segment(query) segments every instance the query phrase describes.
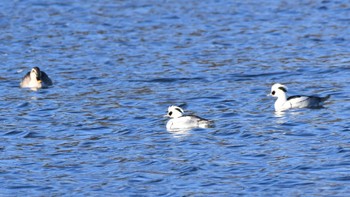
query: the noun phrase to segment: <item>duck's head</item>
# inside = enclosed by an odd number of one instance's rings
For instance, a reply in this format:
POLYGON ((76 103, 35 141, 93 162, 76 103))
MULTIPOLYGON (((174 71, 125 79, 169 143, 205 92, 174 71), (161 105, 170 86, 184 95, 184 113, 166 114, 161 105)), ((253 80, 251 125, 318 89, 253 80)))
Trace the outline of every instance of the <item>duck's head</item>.
POLYGON ((169 106, 168 109, 167 115, 165 115, 171 118, 178 118, 182 116, 184 112, 183 109, 177 106, 169 106))
POLYGON ((33 79, 36 79, 40 84, 41 80, 41 72, 39 68, 40 67, 33 67, 30 73, 30 77, 33 79))
POLYGON ((271 88, 271 90, 270 95, 274 97, 279 97, 283 95, 284 96, 286 95, 287 91, 287 87, 284 85, 278 83, 274 84, 271 88))

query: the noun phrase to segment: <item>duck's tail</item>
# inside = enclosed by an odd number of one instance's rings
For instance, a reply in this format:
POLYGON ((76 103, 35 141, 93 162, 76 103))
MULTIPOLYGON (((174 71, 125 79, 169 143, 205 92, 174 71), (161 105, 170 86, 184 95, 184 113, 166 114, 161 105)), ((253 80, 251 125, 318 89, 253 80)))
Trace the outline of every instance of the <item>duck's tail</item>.
POLYGON ((332 96, 330 95, 328 95, 324 97, 320 97, 321 102, 323 102, 327 100, 332 96))
POLYGON ((214 121, 210 120, 208 120, 204 119, 206 120, 201 120, 198 122, 198 126, 201 128, 211 128, 215 127, 214 121))

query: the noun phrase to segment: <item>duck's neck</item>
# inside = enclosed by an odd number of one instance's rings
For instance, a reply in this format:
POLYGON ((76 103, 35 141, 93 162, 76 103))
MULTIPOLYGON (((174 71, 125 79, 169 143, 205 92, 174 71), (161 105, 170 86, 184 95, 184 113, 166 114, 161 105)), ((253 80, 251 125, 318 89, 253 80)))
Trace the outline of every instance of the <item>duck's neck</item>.
POLYGON ((281 95, 277 98, 277 99, 274 105, 275 106, 275 110, 277 111, 281 111, 283 109, 283 105, 286 103, 287 99, 287 95, 285 94, 281 95))

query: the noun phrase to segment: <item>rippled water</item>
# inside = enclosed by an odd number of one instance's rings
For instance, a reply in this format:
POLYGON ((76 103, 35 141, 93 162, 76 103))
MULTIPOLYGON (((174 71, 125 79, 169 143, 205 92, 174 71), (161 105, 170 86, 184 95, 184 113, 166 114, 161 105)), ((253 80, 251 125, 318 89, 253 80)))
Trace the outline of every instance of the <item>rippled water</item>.
POLYGON ((1 89, 0 196, 133 196, 232 196, 236 195, 267 196, 346 196, 350 191, 349 99, 350 49, 350 4, 342 1, 215 1, 120 1, 116 0, 96 1, 18 1, 5 0, 0 4, 0 57, 2 65, 0 72, 1 89), (333 95, 323 109, 290 110, 283 114, 275 114, 273 107, 274 99, 266 96, 275 81, 288 85, 291 94, 333 95), (186 111, 215 121, 216 128, 201 129, 172 133, 165 129, 166 120, 164 116, 169 105, 181 105, 186 111), (19 88, 20 78, 34 66, 38 66, 52 77, 55 85, 51 88, 34 91, 19 88))

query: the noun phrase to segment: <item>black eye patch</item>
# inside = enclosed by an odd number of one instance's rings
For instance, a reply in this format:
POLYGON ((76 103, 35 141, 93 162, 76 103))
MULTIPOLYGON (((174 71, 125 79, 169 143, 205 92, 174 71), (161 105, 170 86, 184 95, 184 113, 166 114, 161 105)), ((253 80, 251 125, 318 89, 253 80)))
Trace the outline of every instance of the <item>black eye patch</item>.
POLYGON ((182 113, 181 109, 177 108, 174 109, 178 111, 181 113, 182 113))
POLYGON ((283 90, 281 91, 287 92, 286 88, 282 87, 278 87, 278 89, 283 90))
POLYGON ((173 112, 169 112, 168 115, 171 116, 173 112))
POLYGON ((275 95, 275 91, 271 91, 273 92, 270 94, 275 95))

